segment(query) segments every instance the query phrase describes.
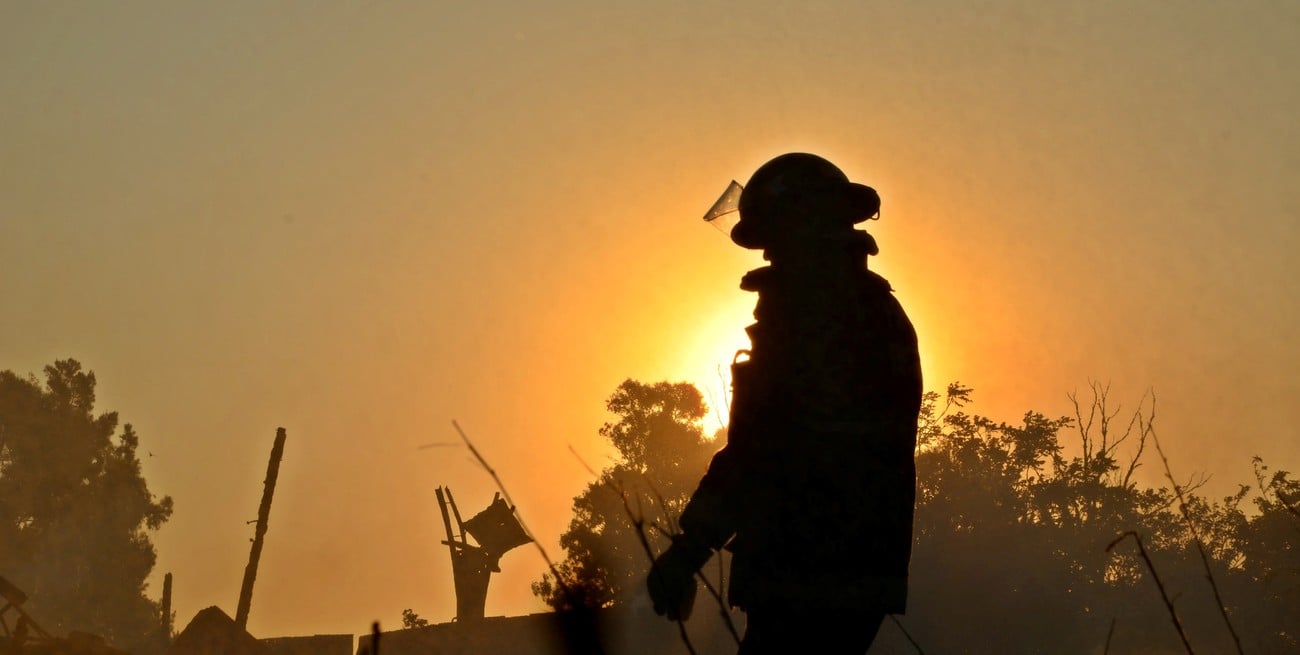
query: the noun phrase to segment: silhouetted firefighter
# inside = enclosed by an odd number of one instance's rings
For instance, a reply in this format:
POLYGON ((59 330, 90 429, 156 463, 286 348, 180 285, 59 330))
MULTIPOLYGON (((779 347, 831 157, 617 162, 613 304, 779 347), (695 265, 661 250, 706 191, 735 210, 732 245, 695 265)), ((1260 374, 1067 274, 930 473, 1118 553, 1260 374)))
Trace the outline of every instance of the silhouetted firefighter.
MULTIPOLYGON (((922 389, 916 334, 886 280, 867 270, 866 257, 878 253, 874 238, 853 226, 878 215, 880 200, 873 188, 851 182, 836 166, 815 155, 798 153, 779 156, 758 169, 738 196, 740 219, 729 235, 742 248, 761 249, 770 265, 746 273, 740 288, 758 293, 754 323, 746 329, 753 345, 733 363, 733 397, 727 445, 716 455, 680 518, 682 532, 656 561, 648 582, 656 610, 673 618, 689 613, 695 593, 694 573, 723 545, 734 553, 728 600, 747 612, 748 627, 740 649, 741 654, 800 652, 814 646, 819 653, 864 653, 886 614, 905 611, 915 489, 914 449, 922 389)), ((720 202, 737 198, 735 182, 720 202)))

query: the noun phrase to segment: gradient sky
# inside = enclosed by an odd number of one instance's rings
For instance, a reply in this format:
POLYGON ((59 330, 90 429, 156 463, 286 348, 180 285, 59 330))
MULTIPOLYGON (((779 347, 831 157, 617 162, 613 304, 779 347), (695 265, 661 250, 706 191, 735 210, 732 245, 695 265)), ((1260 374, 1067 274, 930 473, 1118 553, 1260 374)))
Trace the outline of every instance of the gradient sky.
MULTIPOLYGON (((56 358, 75 357, 98 374, 100 410, 116 410, 141 433, 144 471, 153 491, 175 498, 176 515, 154 538, 160 556, 150 595, 172 571, 179 624, 213 603, 233 614, 275 427, 289 434, 249 624, 256 636, 365 631, 373 618, 393 627, 406 607, 438 622, 454 616, 450 569, 433 490, 449 484, 466 514, 490 502, 494 485, 462 447, 416 449, 425 442, 454 442, 456 418, 505 480, 525 519, 556 558, 572 499, 590 479, 569 448, 599 467, 610 453, 598 436, 604 400, 623 379, 696 381, 717 397, 716 367, 742 345, 754 297, 737 290, 739 276, 762 262, 698 219, 727 185, 783 151, 816 151, 883 195, 883 220, 870 225, 883 250, 871 265, 891 281, 918 328, 929 389, 957 379, 975 388, 975 411, 1009 421, 1031 408, 1056 416, 1071 411, 1066 395, 1101 380, 1127 410, 1154 388, 1160 434, 1177 472, 1211 474, 1214 494, 1250 480, 1250 456, 1260 454, 1276 468, 1300 468, 1300 358, 1296 252, 1300 245, 1300 6, 1292 2, 702 2, 388 3, 2 3, 0 15, 0 368, 33 373, 56 358)), ((489 592, 488 615, 542 611, 527 586, 544 568, 534 550, 507 554, 489 592)))

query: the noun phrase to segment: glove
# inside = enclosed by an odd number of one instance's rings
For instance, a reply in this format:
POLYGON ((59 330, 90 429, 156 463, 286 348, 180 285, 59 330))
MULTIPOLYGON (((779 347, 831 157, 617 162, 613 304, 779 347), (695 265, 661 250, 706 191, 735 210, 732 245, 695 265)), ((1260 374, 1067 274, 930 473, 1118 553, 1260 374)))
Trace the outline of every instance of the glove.
POLYGON ((687 620, 691 614, 697 590, 695 574, 711 554, 711 550, 706 547, 693 544, 682 535, 674 536, 672 545, 656 559, 651 568, 647 581, 647 585, 655 613, 673 620, 687 620))

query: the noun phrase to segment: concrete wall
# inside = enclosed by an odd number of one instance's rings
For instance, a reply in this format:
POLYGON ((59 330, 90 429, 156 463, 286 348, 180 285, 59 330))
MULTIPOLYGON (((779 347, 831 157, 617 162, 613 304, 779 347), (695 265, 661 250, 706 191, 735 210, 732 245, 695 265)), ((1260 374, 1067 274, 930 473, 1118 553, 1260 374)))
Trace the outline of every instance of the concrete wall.
MULTIPOLYGON (((380 655, 580 655, 591 653, 610 655, 680 655, 685 652, 677 625, 644 609, 614 608, 591 613, 544 613, 513 617, 490 617, 474 622, 444 624, 380 633, 380 655)), ((705 608, 689 624, 688 633, 698 653, 735 652, 736 645, 717 613, 705 608)), ((358 644, 358 655, 369 655, 371 635, 361 635, 358 644)))
POLYGON ((352 655, 355 638, 350 634, 332 634, 305 636, 269 638, 260 640, 268 655, 352 655))

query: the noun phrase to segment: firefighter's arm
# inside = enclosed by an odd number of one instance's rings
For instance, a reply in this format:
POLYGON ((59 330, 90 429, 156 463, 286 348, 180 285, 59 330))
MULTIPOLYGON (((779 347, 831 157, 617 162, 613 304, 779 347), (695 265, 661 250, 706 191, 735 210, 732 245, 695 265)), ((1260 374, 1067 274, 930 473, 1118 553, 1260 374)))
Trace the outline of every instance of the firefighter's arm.
POLYGON ((706 474, 678 520, 683 532, 673 537, 670 547, 656 559, 651 568, 647 583, 655 611, 659 614, 675 620, 688 618, 692 610, 696 589, 695 573, 709 560, 714 550, 720 549, 735 533, 734 498, 739 472, 735 457, 735 445, 729 445, 715 455, 706 474))
POLYGON ((711 548, 694 542, 685 533, 673 537, 672 545, 653 562, 647 581, 647 585, 655 612, 674 620, 685 620, 691 615, 697 588, 695 575, 711 555, 711 548))

